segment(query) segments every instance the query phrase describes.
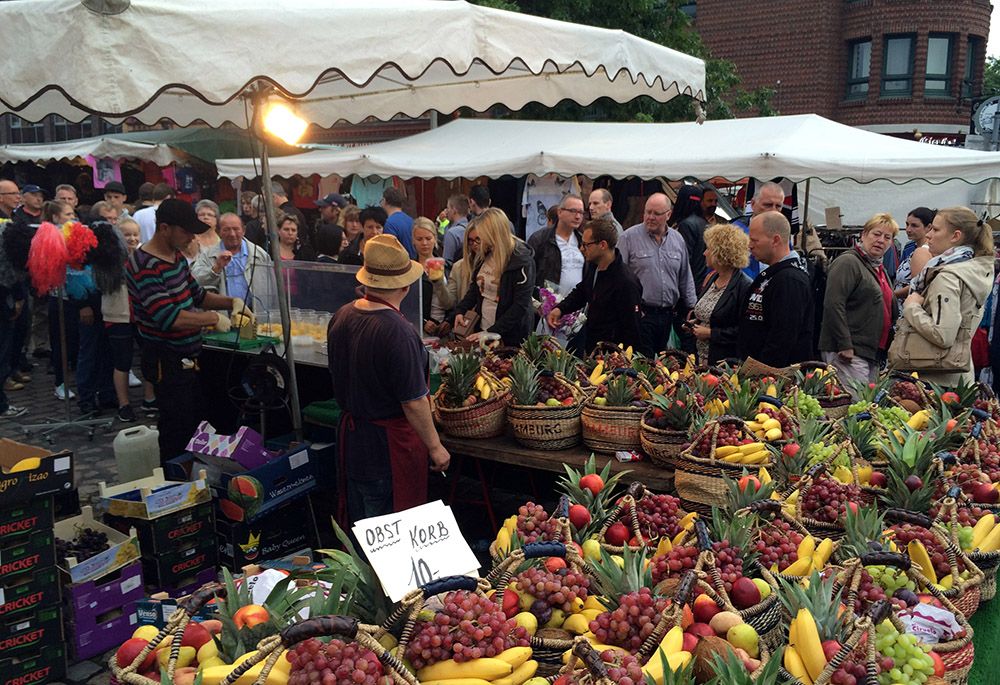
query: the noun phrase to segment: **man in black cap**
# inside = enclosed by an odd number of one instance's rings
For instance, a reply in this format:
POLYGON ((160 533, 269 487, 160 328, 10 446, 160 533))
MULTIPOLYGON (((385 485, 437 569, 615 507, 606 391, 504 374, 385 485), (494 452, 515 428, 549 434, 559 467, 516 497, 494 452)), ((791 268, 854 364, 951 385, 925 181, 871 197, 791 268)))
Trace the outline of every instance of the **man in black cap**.
POLYGON ((210 226, 198 220, 192 205, 177 199, 164 199, 156 210, 156 228, 154 236, 130 254, 126 269, 127 283, 137 330, 143 341, 141 369, 144 378, 153 384, 159 407, 158 425, 161 463, 183 453, 189 440, 203 417, 200 385, 198 378, 198 356, 201 350, 203 328, 214 328, 221 331, 229 330, 231 320, 224 314, 215 310, 249 312, 238 298, 227 297, 204 290, 192 276, 183 253, 197 235, 208 231, 210 226))
POLYGON ((323 224, 340 225, 339 218, 342 209, 346 207, 347 203, 343 196, 337 193, 330 193, 315 202, 320 211, 320 218, 317 224, 317 228, 323 224))
POLYGON ((125 202, 127 198, 127 193, 123 183, 116 181, 111 181, 104 186, 104 201, 115 209, 119 218, 125 217, 129 215, 127 208, 125 206, 125 202))
POLYGON ((21 203, 12 213, 12 220, 17 221, 19 220, 26 224, 36 226, 41 223, 42 206, 45 200, 45 193, 42 188, 34 184, 25 184, 21 190, 21 203))

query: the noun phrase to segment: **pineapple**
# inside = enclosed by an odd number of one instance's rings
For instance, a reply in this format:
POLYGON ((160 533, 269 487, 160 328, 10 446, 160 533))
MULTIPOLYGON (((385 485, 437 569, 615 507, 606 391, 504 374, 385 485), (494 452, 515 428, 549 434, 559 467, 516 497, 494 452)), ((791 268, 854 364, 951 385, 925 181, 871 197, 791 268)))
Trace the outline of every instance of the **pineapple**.
MULTIPOLYGON (((780 673, 779 668, 782 662, 782 653, 779 648, 770 658, 760 671, 755 675, 751 673, 734 651, 728 649, 723 653, 716 653, 712 655, 712 661, 708 668, 714 676, 703 682, 707 685, 774 685, 785 682, 780 673)), ((700 668, 696 663, 694 669, 700 668)), ((666 679, 663 685, 668 685, 666 679)))
POLYGON ((931 506, 934 488, 934 440, 915 431, 906 425, 889 434, 886 440, 880 441, 880 448, 887 458, 889 463, 887 489, 879 495, 886 506, 927 514, 931 506))
POLYGON ((652 420, 648 423, 655 428, 662 429, 672 429, 686 432, 691 424, 692 418, 691 394, 685 385, 679 384, 675 391, 673 399, 663 395, 654 393, 650 398, 653 405, 652 420))
POLYGON ((470 404, 467 400, 471 397, 474 403, 476 395, 476 379, 480 371, 480 359, 478 355, 471 353, 458 353, 451 356, 443 377, 444 397, 447 407, 458 408, 470 404))
POLYGON ((979 397, 980 388, 978 383, 967 384, 963 378, 957 385, 946 390, 945 388, 934 384, 930 384, 933 390, 933 394, 939 399, 940 404, 945 405, 949 405, 957 411, 964 409, 970 409, 974 407, 976 401, 979 397), (950 402, 945 402, 945 395, 948 394, 950 402), (954 394, 957 397, 949 397, 954 394))
POLYGON ((564 463, 565 475, 558 478, 557 485, 558 490, 568 496, 570 503, 584 505, 591 512, 591 523, 583 529, 576 531, 577 542, 581 544, 598 532, 615 506, 622 493, 620 480, 626 472, 622 471, 612 474, 610 460, 599 473, 597 470, 595 456, 591 454, 581 472, 564 463), (590 489, 581 487, 579 483, 584 476, 592 474, 599 476, 604 485, 595 496, 590 489))
POLYGON ((542 356, 541 361, 541 368, 557 374, 561 374, 572 381, 576 376, 576 368, 580 360, 570 352, 560 349, 555 350, 546 350, 542 356))
POLYGON ((759 400, 759 393, 749 381, 742 384, 724 388, 728 404, 728 413, 734 416, 747 420, 752 420, 758 412, 759 400))
POLYGON ((646 562, 645 554, 641 551, 634 551, 626 545, 620 558, 622 562, 620 566, 610 553, 602 548, 600 561, 591 562, 588 568, 592 571, 597 591, 601 596, 601 603, 611 611, 618 607, 618 601, 621 596, 645 587, 652 588, 654 584, 652 578, 651 565, 646 562))
POLYGON ((845 435, 849 438, 861 457, 870 463, 879 460, 877 441, 878 435, 877 426, 871 421, 859 421, 856 416, 850 416, 842 424, 845 435))
POLYGON ((742 560, 742 567, 748 574, 758 555, 755 543, 751 540, 754 533, 753 516, 745 514, 729 515, 713 505, 708 528, 713 542, 713 550, 717 557, 721 550, 726 549, 742 560))
POLYGON ((539 382, 540 373, 524 356, 518 355, 514 357, 510 375, 513 398, 516 405, 534 405, 537 401, 540 389, 539 382))
MULTIPOLYGON (((759 488, 751 481, 741 490, 738 481, 722 475, 727 489, 727 499, 725 507, 725 511, 730 514, 744 509, 756 501, 770 499, 774 491, 774 482, 761 483, 759 488)), ((744 467, 743 476, 750 475, 744 467)))
POLYGON ((614 406, 621 407, 630 406, 632 402, 635 398, 635 394, 631 379, 627 375, 623 373, 617 375, 606 383, 607 389, 605 396, 607 402, 607 406, 614 406))
POLYGON ((869 543, 875 543, 887 548, 887 542, 884 535, 884 516, 874 507, 861 507, 855 512, 848 507, 845 518, 845 534, 837 550, 837 558, 842 561, 853 558, 858 558, 867 553, 870 549, 869 543))
POLYGON ((835 588, 835 580, 833 576, 823 579, 818 572, 814 571, 806 583, 789 582, 779 576, 779 599, 787 614, 793 617, 797 615, 800 609, 807 609, 815 621, 821 641, 834 640, 841 643, 845 641, 850 626, 847 620, 849 612, 840 613, 841 591, 835 588))
POLYGON ((539 363, 542 359, 545 353, 549 348, 548 344, 549 336, 542 335, 532 332, 525 340, 521 347, 522 350, 527 356, 530 361, 535 364, 539 363))

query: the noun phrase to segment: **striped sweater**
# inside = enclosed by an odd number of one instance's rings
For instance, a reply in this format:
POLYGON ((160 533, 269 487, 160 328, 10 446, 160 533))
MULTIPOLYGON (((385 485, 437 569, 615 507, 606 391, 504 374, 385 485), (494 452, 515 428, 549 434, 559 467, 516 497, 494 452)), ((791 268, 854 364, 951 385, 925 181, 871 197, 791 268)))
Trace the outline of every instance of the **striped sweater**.
POLYGON ((179 313, 200 305, 205 298, 205 291, 195 280, 189 270, 187 261, 179 251, 173 263, 162 260, 138 247, 129 257, 126 270, 126 281, 133 308, 135 323, 140 336, 149 343, 183 356, 195 356, 200 352, 202 341, 202 329, 171 330, 179 313))

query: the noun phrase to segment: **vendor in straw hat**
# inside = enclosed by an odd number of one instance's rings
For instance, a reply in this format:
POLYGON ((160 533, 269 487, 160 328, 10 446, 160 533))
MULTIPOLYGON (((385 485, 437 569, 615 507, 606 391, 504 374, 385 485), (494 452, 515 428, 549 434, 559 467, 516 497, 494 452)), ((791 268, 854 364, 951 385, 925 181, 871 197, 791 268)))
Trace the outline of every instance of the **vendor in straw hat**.
POLYGON ((432 470, 446 470, 451 457, 442 444, 433 423, 428 395, 428 356, 415 327, 399 313, 400 304, 424 271, 420 264, 411 260, 396 236, 378 235, 365 242, 364 265, 355 276, 365 288, 365 296, 340 308, 331 322, 328 335, 329 364, 335 397, 343 412, 340 425, 340 492, 346 494, 346 513, 350 522, 408 508, 427 502, 428 462, 432 470))

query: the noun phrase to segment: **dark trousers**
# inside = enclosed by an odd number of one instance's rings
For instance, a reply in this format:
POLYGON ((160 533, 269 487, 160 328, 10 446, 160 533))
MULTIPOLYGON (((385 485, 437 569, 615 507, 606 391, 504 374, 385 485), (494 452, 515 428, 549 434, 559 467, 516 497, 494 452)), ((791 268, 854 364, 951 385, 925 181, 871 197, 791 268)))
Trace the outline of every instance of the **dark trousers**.
POLYGON ((11 311, 5 308, 0 308, 0 412, 5 412, 9 407, 9 403, 3 387, 5 382, 13 371, 16 354, 14 347, 14 331, 16 324, 10 319, 11 311))
POLYGON ((81 408, 86 409, 117 406, 112 377, 112 369, 111 350, 105 326, 99 308, 94 311, 94 318, 91 324, 79 324, 79 353, 76 376, 78 395, 78 402, 81 408))
MULTIPOLYGON (((55 385, 58 386, 64 383, 61 351, 62 344, 59 326, 59 318, 58 309, 60 300, 56 297, 50 297, 48 301, 49 316, 48 320, 51 355, 50 360, 54 370, 55 380, 55 385)), ((70 369, 76 368, 79 350, 79 302, 72 300, 63 300, 66 336, 67 361, 70 369)))
POLYGON ((27 363, 28 359, 26 354, 32 321, 31 298, 29 297, 24 300, 21 313, 13 323, 13 328, 11 332, 13 339, 11 344, 12 364, 11 372, 24 368, 28 368, 27 363))
POLYGON ((668 347, 673 317, 673 311, 665 308, 644 309, 640 323, 640 353, 651 358, 668 347))
POLYGON ((145 344, 142 348, 141 369, 144 378, 153 384, 159 409, 158 423, 160 456, 161 464, 186 452, 186 447, 204 415, 202 394, 196 359, 193 368, 185 368, 183 357, 173 352, 161 349, 151 344, 145 344))

